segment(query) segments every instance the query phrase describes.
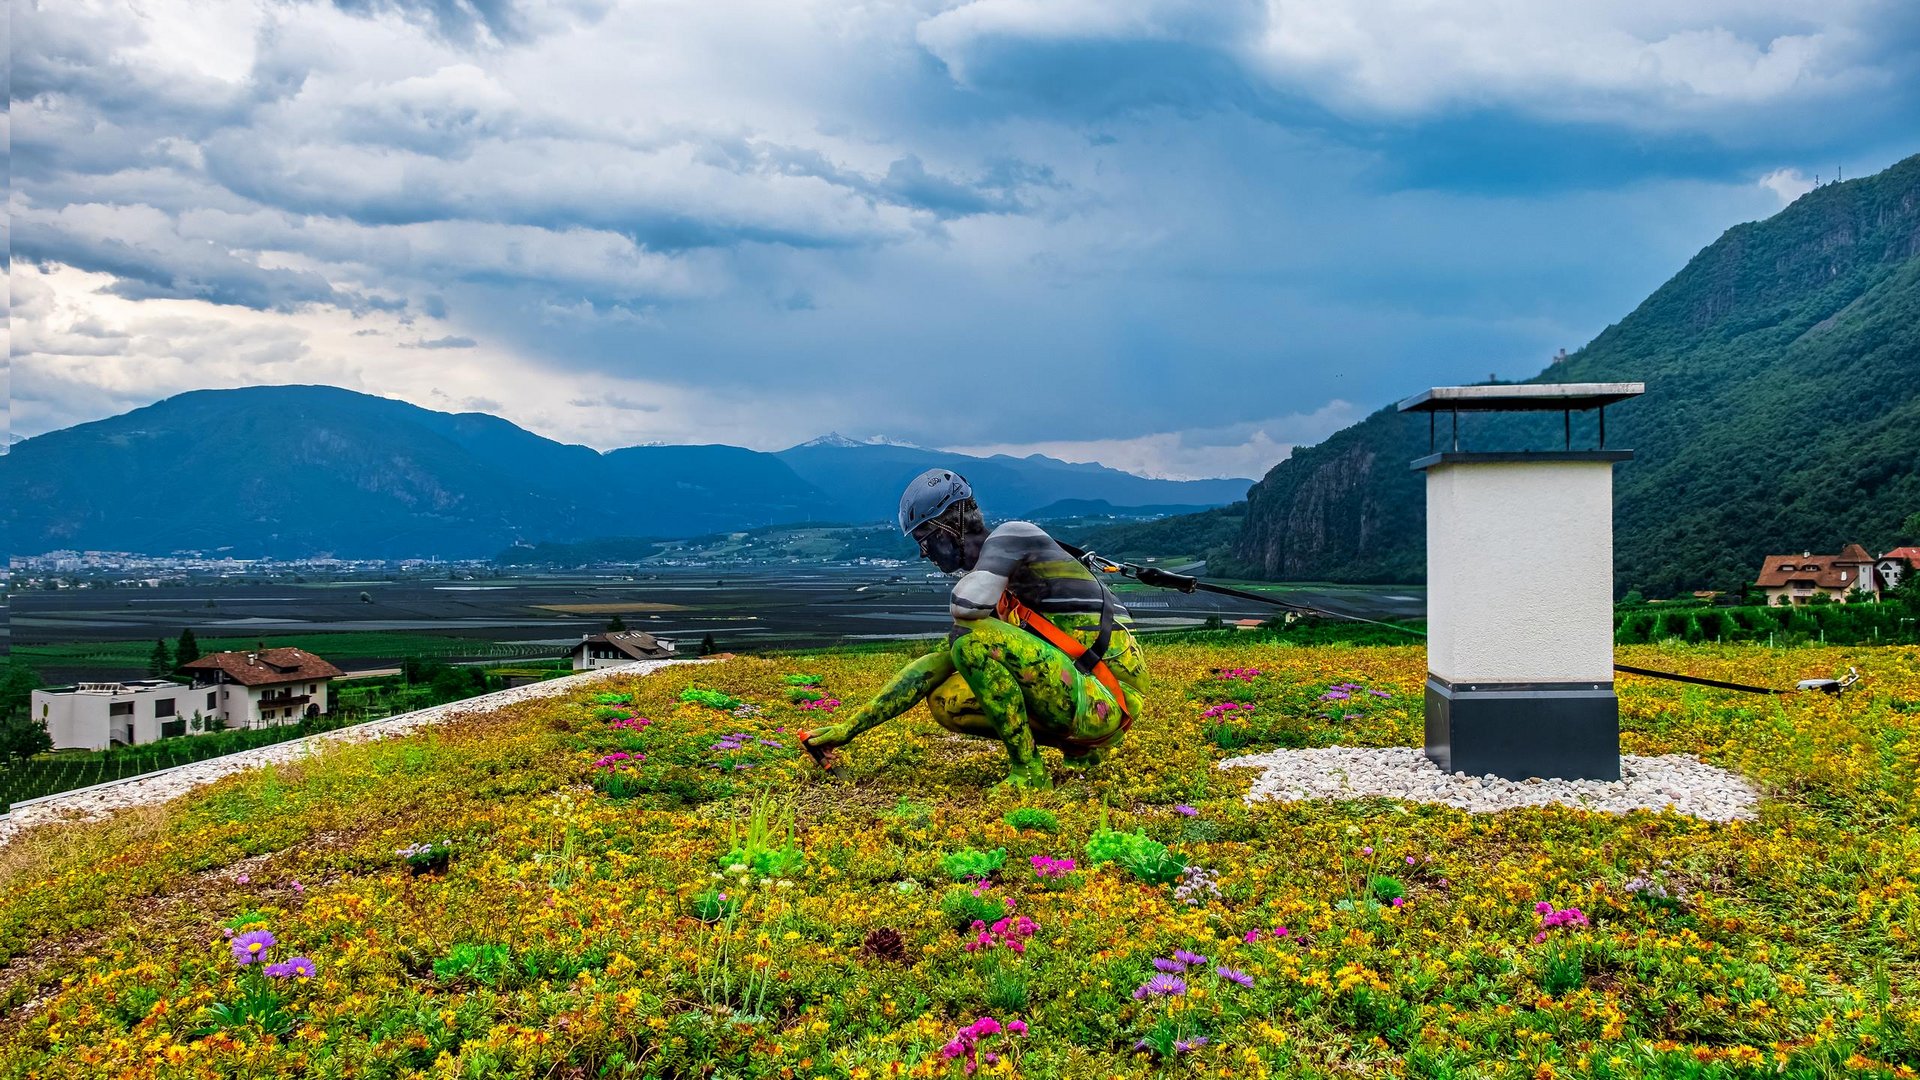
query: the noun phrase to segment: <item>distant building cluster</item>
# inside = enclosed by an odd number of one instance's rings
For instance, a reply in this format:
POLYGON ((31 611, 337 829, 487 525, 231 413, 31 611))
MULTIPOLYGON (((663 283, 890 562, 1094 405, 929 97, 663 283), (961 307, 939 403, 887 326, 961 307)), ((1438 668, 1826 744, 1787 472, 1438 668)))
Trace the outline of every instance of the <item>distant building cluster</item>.
POLYGON ((177 552, 165 555, 95 550, 59 550, 36 555, 11 557, 0 575, 11 574, 15 589, 60 589, 104 586, 156 588, 196 580, 232 580, 298 576, 349 577, 353 575, 456 571, 466 569, 478 572, 491 567, 486 560, 306 558, 302 559, 242 558, 199 552, 177 552))
POLYGON ((1920 547, 1898 547, 1874 558, 1860 544, 1848 544, 1836 555, 1816 555, 1807 550, 1797 554, 1767 556, 1755 584, 1766 593, 1770 605, 1801 604, 1821 595, 1835 602, 1866 598, 1877 599, 1898 586, 1906 574, 1920 571, 1920 547))
POLYGON ((164 738, 232 729, 277 726, 328 713, 330 683, 344 673, 326 660, 295 647, 213 653, 181 666, 192 680, 191 684, 162 679, 82 683, 31 692, 32 717, 44 723, 56 749, 97 750, 148 743, 164 738))

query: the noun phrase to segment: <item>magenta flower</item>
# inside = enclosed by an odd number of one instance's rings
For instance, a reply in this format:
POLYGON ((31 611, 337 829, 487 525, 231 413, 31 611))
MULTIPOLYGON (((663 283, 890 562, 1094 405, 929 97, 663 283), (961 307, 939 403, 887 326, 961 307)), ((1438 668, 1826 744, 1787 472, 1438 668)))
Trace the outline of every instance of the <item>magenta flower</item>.
POLYGON ((958 1031, 955 1037, 941 1047, 940 1054, 943 1059, 950 1060, 965 1056, 965 1072, 970 1075, 976 1071, 980 1059, 992 1064, 998 1060, 998 1055, 989 1051, 983 1052, 981 1048, 984 1040, 990 1036, 1004 1033, 1023 1036, 1027 1034, 1027 1026, 1021 1021, 1009 1021, 1004 1025, 994 1018, 984 1017, 958 1031))
POLYGON ((1246 932, 1242 940, 1248 944, 1258 943, 1262 932, 1258 929, 1254 929, 1246 932))
POLYGON ((1030 862, 1037 876, 1045 878, 1061 878, 1075 869, 1077 864, 1072 858, 1058 859, 1043 855, 1031 856, 1030 862))

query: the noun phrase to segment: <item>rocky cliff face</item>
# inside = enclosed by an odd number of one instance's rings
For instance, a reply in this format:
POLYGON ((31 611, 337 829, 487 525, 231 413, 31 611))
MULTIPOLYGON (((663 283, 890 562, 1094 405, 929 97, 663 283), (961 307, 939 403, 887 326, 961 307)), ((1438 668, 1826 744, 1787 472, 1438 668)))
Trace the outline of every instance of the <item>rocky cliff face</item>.
POLYGON ((1424 502, 1416 497, 1420 484, 1407 465, 1425 445, 1425 424, 1386 409, 1316 447, 1302 449, 1251 490, 1245 529, 1233 553, 1237 571, 1265 578, 1388 581, 1419 577, 1423 573, 1424 502))

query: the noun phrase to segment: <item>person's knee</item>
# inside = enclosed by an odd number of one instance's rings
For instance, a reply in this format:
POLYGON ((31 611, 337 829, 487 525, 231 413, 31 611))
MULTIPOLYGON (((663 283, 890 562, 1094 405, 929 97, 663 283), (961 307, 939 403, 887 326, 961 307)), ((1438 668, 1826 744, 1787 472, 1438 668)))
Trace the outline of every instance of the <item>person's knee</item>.
POLYGON ((970 630, 955 639, 950 646, 950 654, 955 665, 963 671, 979 670, 989 663, 998 662, 1004 649, 989 633, 978 630, 970 630))

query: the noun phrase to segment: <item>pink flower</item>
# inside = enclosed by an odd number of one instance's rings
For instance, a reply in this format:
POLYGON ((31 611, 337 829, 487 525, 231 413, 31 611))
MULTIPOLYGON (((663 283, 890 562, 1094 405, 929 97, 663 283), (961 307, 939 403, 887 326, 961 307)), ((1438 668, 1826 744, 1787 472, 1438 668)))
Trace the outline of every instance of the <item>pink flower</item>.
POLYGON ((243 873, 236 876, 236 884, 245 885, 250 883, 250 879, 249 875, 243 873))
POLYGON ((1260 939, 1261 933, 1260 929, 1254 929, 1246 932, 1243 938, 1244 942, 1250 944, 1255 943, 1260 939))
POLYGON ((1543 901, 1536 904, 1534 908, 1535 912, 1544 915, 1551 912, 1553 908, 1551 903, 1543 901))

